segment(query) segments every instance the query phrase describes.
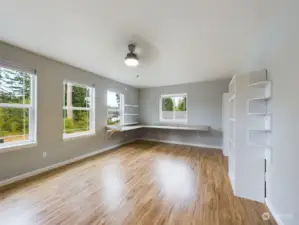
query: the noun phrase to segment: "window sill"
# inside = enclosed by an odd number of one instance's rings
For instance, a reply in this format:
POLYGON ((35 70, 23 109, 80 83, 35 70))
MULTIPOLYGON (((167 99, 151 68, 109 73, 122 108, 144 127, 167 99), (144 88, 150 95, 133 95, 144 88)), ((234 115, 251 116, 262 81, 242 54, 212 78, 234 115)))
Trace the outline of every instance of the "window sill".
POLYGON ((63 136, 63 140, 65 141, 69 141, 75 139, 87 137, 94 136, 96 136, 96 133, 92 132, 83 132, 85 133, 72 134, 68 135, 64 134, 63 136))
POLYGON ((13 151, 20 150, 26 148, 30 148, 38 146, 36 142, 29 141, 25 141, 27 142, 23 142, 8 144, 9 145, 0 146, 0 154, 3 153, 13 151))

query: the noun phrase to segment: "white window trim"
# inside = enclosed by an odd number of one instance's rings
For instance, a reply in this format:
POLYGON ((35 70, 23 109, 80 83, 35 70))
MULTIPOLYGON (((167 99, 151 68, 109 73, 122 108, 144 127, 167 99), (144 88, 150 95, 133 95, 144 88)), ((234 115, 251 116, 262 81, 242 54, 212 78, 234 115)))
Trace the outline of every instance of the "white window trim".
POLYGON ((96 135, 95 132, 85 131, 83 132, 81 132, 69 134, 63 136, 63 139, 66 140, 71 140, 76 139, 82 137, 94 136, 96 135))
POLYGON ((182 93, 178 94, 163 94, 160 96, 159 105, 159 118, 160 122, 175 123, 180 123, 187 124, 188 120, 188 94, 186 93, 182 93), (162 99, 169 97, 186 97, 186 119, 174 119, 176 118, 170 119, 164 119, 162 116, 162 99))
POLYGON ((19 149, 33 147, 37 145, 37 91, 37 77, 36 73, 37 72, 33 73, 30 71, 22 70, 17 68, 11 67, 7 67, 4 65, 0 63, 0 67, 27 73, 28 75, 29 73, 31 77, 30 82, 31 80, 30 87, 30 100, 31 104, 4 103, 0 103, 0 107, 5 108, 9 108, 28 109, 29 113, 29 140, 27 140, 11 142, 0 144, 0 153, 5 152, 17 150, 19 149))
POLYGON ((124 94, 115 90, 112 90, 108 89, 106 93, 106 107, 107 111, 105 123, 107 127, 108 125, 107 121, 109 116, 108 112, 114 112, 116 111, 120 113, 120 123, 116 126, 123 126, 125 123, 124 110, 124 106, 125 98, 124 94), (112 93, 120 94, 120 108, 118 109, 114 109, 108 108, 107 96, 108 92, 114 92, 112 93))
MULTIPOLYGON (((68 134, 64 133, 65 126, 63 123, 63 139, 66 140, 70 140, 81 137, 91 136, 96 135, 95 128, 95 88, 90 86, 76 83, 69 81, 64 81, 63 84, 63 104, 64 104, 65 92, 65 85, 70 84, 70 85, 84 88, 88 88, 90 91, 90 97, 91 99, 89 108, 81 107, 72 107, 74 106, 68 107, 64 105, 63 105, 63 110, 71 109, 74 110, 84 110, 89 111, 89 131, 85 131, 74 133, 68 134)), ((63 122, 64 124, 64 119, 63 122)))

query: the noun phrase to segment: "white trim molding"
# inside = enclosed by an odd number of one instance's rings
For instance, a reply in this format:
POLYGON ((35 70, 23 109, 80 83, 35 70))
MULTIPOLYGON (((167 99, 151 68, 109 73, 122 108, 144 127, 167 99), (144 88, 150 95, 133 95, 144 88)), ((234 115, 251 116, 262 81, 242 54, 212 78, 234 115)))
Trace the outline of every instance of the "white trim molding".
POLYGON ((275 220, 278 225, 285 225, 283 221, 281 219, 279 215, 267 198, 265 199, 265 203, 269 210, 273 216, 275 220))
POLYGON ((137 139, 133 139, 129 141, 107 147, 87 154, 83 155, 55 164, 42 168, 26 173, 21 175, 4 180, 0 181, 0 187, 14 183, 37 175, 66 165, 91 157, 100 153, 108 151, 119 147, 123 145, 128 144, 135 141, 137 139))
POLYGON ((184 142, 171 141, 167 140, 152 139, 144 138, 139 138, 136 140, 142 140, 147 141, 158 142, 172 144, 183 145, 187 146, 191 146, 205 148, 209 148, 213 149, 222 150, 222 147, 220 146, 216 146, 200 144, 184 142))

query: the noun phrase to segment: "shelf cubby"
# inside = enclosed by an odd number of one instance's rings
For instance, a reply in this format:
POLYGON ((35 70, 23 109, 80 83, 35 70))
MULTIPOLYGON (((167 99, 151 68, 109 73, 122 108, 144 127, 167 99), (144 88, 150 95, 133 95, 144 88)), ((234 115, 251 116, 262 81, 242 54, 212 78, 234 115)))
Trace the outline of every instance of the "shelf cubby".
POLYGON ((127 125, 135 125, 139 123, 139 105, 125 104, 124 107, 124 124, 127 125))
POLYGON ((264 99, 249 99, 248 102, 248 114, 267 114, 267 101, 264 99))
MULTIPOLYGON (((264 99, 266 100, 271 98, 272 96, 272 87, 271 82, 267 82, 267 85, 263 85, 259 86, 259 85, 248 86, 252 88, 249 89, 249 99, 264 99), (259 88, 254 88, 257 87, 259 88)), ((262 82, 263 84, 266 82, 262 82)))
POLYGON ((265 148, 271 146, 270 142, 269 144, 268 133, 263 130, 254 130, 248 129, 248 134, 247 141, 250 147, 251 146, 260 147, 265 148))
POLYGON ((258 82, 263 82, 267 81, 267 71, 268 70, 264 69, 263 70, 251 72, 249 75, 249 86, 253 84, 260 83, 258 82))
POLYGON ((250 125, 251 126, 247 129, 254 131, 263 131, 268 132, 266 131, 271 131, 271 118, 273 118, 269 115, 264 115, 266 116, 249 116, 248 121, 250 125))

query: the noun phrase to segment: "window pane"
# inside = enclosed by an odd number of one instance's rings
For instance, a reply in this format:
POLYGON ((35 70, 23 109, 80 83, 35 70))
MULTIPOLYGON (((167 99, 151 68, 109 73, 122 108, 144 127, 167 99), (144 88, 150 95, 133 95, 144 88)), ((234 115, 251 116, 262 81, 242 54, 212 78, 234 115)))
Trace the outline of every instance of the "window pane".
POLYGON ((175 111, 174 114, 174 118, 177 120, 186 120, 187 118, 187 112, 185 111, 175 111))
POLYGON ((69 85, 68 88, 70 89, 69 92, 70 93, 71 91, 72 95, 68 95, 71 96, 71 99, 66 99, 69 100, 71 102, 73 107, 86 107, 86 108, 90 107, 90 93, 89 88, 84 87, 74 86, 69 85))
POLYGON ((187 111, 186 104, 186 97, 173 97, 173 101, 175 104, 175 111, 187 111))
POLYGON ((89 111, 81 110, 63 110, 64 122, 64 133, 70 134, 71 133, 85 132, 90 130, 89 119, 89 111))
POLYGON ((187 120, 187 95, 172 95, 174 96, 165 97, 167 96, 162 97, 162 110, 160 113, 161 119, 164 120, 171 120, 175 121, 178 120, 182 121, 183 120, 187 120))
POLYGON ((24 102, 26 104, 30 104, 31 102, 31 75, 25 73, 24 76, 24 102))
POLYGON ((165 98, 163 98, 162 101, 162 111, 173 111, 174 106, 173 99, 169 97, 165 98))
POLYGON ((64 101, 63 106, 67 106, 67 98, 68 86, 65 82, 64 87, 64 101))
POLYGON ((173 120, 174 118, 174 112, 172 111, 163 111, 162 114, 162 119, 167 120, 173 120))
POLYGON ((108 111, 108 115, 107 124, 110 125, 115 125, 120 124, 120 112, 118 111, 108 111))
POLYGON ((25 140, 29 140, 29 109, 7 108, 1 108, 0 106, 0 145, 3 143, 19 141, 25 140))
POLYGON ((0 70, 0 103, 9 103, 30 104, 30 95, 31 75, 26 73, 1 67, 0 70))
POLYGON ((118 93, 108 91, 107 94, 107 103, 108 109, 120 109, 120 94, 118 93))

